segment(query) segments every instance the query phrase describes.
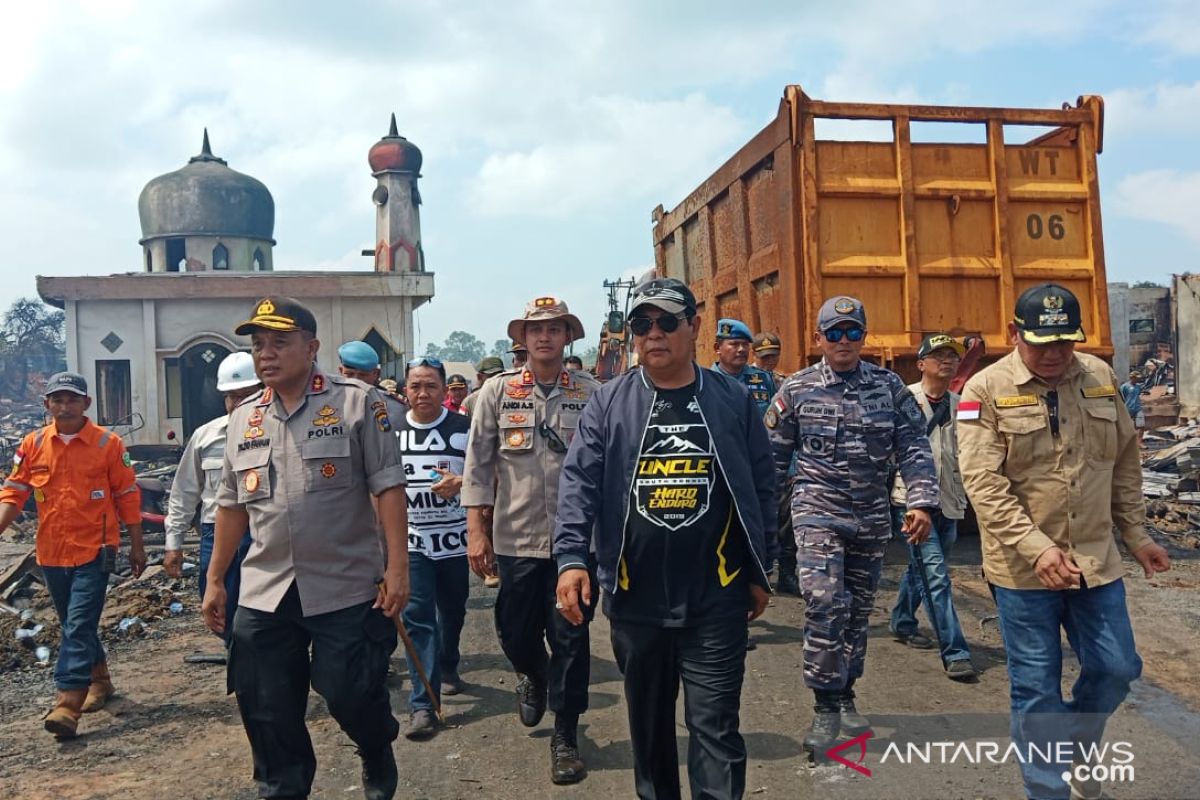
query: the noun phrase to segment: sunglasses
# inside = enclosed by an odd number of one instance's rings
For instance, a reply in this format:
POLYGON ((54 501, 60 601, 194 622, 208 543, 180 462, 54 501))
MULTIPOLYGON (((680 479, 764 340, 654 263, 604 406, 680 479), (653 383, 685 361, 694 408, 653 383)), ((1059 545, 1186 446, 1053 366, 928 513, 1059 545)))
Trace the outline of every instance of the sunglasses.
POLYGON ((444 380, 445 370, 443 362, 437 358, 425 356, 412 359, 406 363, 405 374, 410 370, 414 368, 425 367, 433 368, 441 373, 444 380))
POLYGON ((865 329, 860 327, 853 327, 849 328, 833 328, 823 332, 823 335, 828 342, 835 343, 839 342, 844 338, 851 342, 857 342, 862 340, 865 335, 865 329))
POLYGON ((547 440, 547 446, 552 452, 561 454, 567 452, 568 446, 556 432, 546 422, 542 422, 538 427, 538 431, 541 436, 547 440))
POLYGON ((664 314, 655 319, 647 317, 631 317, 628 321, 629 328, 634 335, 641 336, 647 335, 656 324, 663 333, 671 333, 678 329, 680 323, 688 318, 686 312, 680 312, 672 315, 664 314))

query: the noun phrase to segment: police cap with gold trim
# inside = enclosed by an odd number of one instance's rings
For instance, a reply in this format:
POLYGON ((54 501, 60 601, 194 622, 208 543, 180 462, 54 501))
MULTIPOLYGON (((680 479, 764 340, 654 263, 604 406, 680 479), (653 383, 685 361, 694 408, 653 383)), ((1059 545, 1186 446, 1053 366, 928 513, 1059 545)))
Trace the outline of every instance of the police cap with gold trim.
POLYGON ((277 296, 263 298, 256 303, 251 317, 237 326, 234 331, 238 335, 248 335, 256 329, 285 332, 298 331, 307 331, 315 335, 317 331, 316 321, 311 311, 293 298, 277 296))
POLYGON ((780 338, 776 334, 769 332, 764 332, 756 335, 754 341, 753 348, 756 354, 761 356, 768 355, 776 355, 780 353, 781 349, 781 343, 780 338))
POLYGON ((1081 309, 1078 299, 1069 289, 1055 283, 1045 283, 1027 289, 1016 301, 1013 320, 1025 342, 1037 345, 1064 341, 1071 342, 1082 342, 1087 339, 1082 327, 1081 309))

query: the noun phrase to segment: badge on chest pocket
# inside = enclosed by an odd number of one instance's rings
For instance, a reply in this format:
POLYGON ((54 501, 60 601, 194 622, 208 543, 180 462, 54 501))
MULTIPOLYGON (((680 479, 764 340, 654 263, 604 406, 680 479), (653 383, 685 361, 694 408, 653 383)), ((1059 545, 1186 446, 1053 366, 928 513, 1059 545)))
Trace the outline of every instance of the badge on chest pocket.
POLYGON ((271 450, 269 447, 250 450, 239 454, 230 462, 237 481, 238 502, 245 504, 268 498, 272 496, 272 486, 270 466, 270 456, 271 450))

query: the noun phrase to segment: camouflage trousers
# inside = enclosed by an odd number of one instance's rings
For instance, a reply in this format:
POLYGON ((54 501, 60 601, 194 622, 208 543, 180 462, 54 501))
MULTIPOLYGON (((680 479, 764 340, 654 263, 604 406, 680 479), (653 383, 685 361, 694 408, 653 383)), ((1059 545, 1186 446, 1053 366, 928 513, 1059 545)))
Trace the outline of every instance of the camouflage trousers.
POLYGON ((868 621, 881 573, 884 553, 891 534, 890 522, 885 519, 875 524, 857 525, 842 523, 829 527, 797 522, 795 526, 800 588, 806 607, 804 634, 804 679, 806 687, 827 691, 839 691, 863 674, 867 643, 868 621))

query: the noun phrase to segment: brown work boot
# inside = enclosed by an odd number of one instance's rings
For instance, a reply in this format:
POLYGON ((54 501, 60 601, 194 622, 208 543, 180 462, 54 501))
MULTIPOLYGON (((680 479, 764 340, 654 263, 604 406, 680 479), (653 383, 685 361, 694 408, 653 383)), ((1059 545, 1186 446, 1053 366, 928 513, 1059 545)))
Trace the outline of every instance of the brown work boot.
POLYGON ((115 689, 111 681, 111 678, 106 661, 93 666, 91 676, 91 682, 81 709, 82 713, 89 713, 97 711, 104 707, 108 699, 115 694, 115 689))
POLYGON ((87 689, 60 690, 58 694, 55 707, 44 716, 44 726, 46 730, 59 738, 74 738, 77 734, 78 721, 82 712, 81 707, 87 695, 87 689))

